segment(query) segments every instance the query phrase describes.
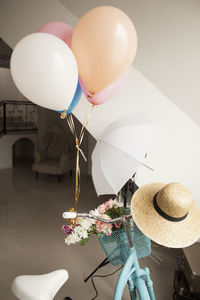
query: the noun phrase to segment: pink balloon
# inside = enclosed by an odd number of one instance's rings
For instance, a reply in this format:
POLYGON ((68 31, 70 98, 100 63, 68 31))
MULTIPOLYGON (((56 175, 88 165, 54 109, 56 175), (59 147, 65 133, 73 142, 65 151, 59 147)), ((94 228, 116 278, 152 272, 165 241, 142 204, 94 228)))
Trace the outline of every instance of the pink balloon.
POLYGON ((79 75, 79 82, 83 92, 89 102, 95 105, 99 105, 104 103, 109 100, 117 94, 122 88, 125 84, 126 81, 128 77, 128 71, 124 73, 119 79, 108 86, 103 90, 100 92, 96 93, 92 96, 90 91, 88 90, 83 81, 79 75))
POLYGON ((69 25, 63 22, 50 22, 46 24, 42 26, 41 26, 37 32, 39 32, 48 33, 53 35, 61 39, 71 48, 71 46, 73 31, 74 31, 72 27, 69 25))

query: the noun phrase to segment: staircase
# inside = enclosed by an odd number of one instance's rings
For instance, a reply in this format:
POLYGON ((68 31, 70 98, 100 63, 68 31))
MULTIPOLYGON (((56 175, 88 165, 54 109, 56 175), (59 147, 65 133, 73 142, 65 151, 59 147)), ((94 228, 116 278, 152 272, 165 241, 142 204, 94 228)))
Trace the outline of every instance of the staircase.
POLYGON ((8 100, 6 101, 1 101, 0 104, 0 135, 6 134, 26 132, 36 132, 37 130, 38 112, 38 107, 34 104, 28 101, 12 101, 8 100))

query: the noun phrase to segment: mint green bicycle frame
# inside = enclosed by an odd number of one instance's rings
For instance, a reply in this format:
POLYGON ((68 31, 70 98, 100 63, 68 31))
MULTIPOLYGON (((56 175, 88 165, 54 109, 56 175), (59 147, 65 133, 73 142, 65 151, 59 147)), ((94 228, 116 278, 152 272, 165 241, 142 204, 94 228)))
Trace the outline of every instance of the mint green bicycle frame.
POLYGON ((130 249, 130 254, 125 264, 120 273, 115 290, 114 296, 114 300, 121 300, 123 295, 124 289, 127 283, 128 283, 129 291, 131 296, 131 300, 139 300, 137 299, 146 300, 155 300, 154 292, 153 287, 153 282, 151 281, 148 268, 140 269, 138 261, 134 247, 130 249))
POLYGON ((120 273, 115 290, 114 296, 114 300, 121 300, 122 298, 125 286, 128 284, 129 292, 130 292, 131 300, 155 300, 155 297, 153 287, 153 283, 150 278, 150 273, 148 268, 141 269, 138 260, 136 252, 131 240, 127 225, 126 217, 124 216, 122 219, 127 236, 130 248, 130 253, 120 273))
POLYGON ((131 218, 131 215, 126 215, 113 219, 106 219, 89 214, 85 213, 67 212, 63 212, 63 218, 68 219, 79 217, 90 218, 106 223, 116 223, 120 222, 123 223, 124 227, 128 240, 130 249, 130 253, 123 267, 119 276, 115 290, 114 296, 113 300, 122 300, 123 292, 127 283, 130 292, 131 300, 155 300, 155 297, 153 287, 153 283, 150 278, 150 273, 148 268, 141 269, 138 260, 135 248, 133 246, 127 224, 127 219, 131 218))

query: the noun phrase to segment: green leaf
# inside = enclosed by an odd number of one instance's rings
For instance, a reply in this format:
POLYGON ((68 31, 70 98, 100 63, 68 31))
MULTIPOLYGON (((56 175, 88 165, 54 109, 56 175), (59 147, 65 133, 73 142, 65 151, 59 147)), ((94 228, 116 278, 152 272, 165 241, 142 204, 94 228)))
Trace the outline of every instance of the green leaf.
POLYGON ((80 245, 83 246, 88 243, 89 239, 90 238, 85 238, 87 239, 84 239, 80 241, 80 245))
POLYGON ((114 207, 109 209, 104 213, 113 219, 114 218, 121 217, 119 216, 125 215, 127 214, 126 209, 123 207, 118 207, 116 208, 114 207))

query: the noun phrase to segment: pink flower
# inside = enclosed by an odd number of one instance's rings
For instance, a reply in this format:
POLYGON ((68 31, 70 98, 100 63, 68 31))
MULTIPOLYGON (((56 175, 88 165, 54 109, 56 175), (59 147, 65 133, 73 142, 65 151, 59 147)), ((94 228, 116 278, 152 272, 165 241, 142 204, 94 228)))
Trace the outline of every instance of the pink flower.
POLYGON ((103 214, 109 209, 113 207, 116 201, 111 199, 108 200, 108 201, 102 204, 97 207, 97 210, 99 214, 103 214))
POLYGON ((111 236, 112 232, 112 230, 110 230, 106 232, 106 236, 111 236))
POLYGON ((101 205, 97 207, 97 209, 99 213, 100 214, 104 214, 107 209, 105 203, 101 204, 101 205))
POLYGON ((121 224, 122 223, 114 223, 114 224, 116 228, 120 228, 121 224))
POLYGON ((107 210, 113 207, 114 201, 111 199, 110 199, 105 203, 106 209, 107 210))
POLYGON ((96 229, 98 233, 99 231, 99 233, 103 231, 105 226, 105 223, 97 221, 96 224, 96 229))
MULTIPOLYGON (((112 232, 112 229, 113 225, 111 224, 103 223, 105 222, 96 221, 96 228, 97 232, 101 233, 105 233, 108 236, 110 236, 112 232)), ((110 219, 110 217, 105 214, 102 214, 101 217, 106 219, 110 219)))

